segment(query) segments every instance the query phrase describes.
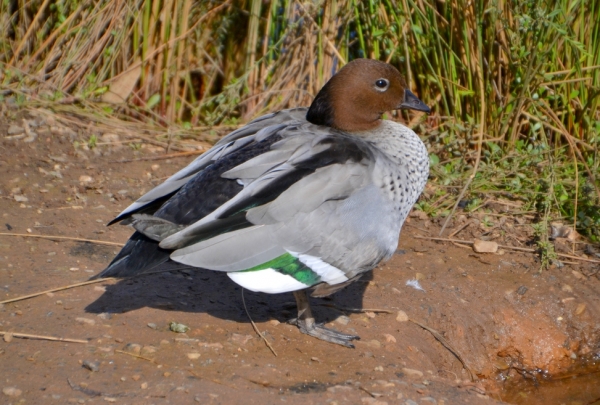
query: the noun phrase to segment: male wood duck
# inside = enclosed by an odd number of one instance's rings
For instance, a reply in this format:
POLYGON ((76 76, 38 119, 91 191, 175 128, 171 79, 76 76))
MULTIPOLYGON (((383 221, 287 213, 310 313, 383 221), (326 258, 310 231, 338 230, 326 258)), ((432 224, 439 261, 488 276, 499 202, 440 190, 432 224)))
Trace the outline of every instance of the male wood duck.
POLYGON ((128 207, 108 225, 121 221, 132 224, 136 231, 108 267, 94 278, 125 277, 148 272, 171 260, 189 266, 225 272, 236 283, 249 290, 271 294, 293 292, 298 306, 297 324, 301 332, 326 341, 350 347, 357 336, 340 333, 316 323, 309 305, 308 293, 315 297, 327 296, 357 280, 395 252, 403 222, 425 186, 429 169, 427 150, 419 137, 407 126, 381 118, 387 110, 410 109, 426 112, 431 110, 409 90, 402 75, 391 65, 374 60, 357 59, 344 66, 319 92, 310 107, 284 110, 260 117, 223 138, 209 150, 128 207))

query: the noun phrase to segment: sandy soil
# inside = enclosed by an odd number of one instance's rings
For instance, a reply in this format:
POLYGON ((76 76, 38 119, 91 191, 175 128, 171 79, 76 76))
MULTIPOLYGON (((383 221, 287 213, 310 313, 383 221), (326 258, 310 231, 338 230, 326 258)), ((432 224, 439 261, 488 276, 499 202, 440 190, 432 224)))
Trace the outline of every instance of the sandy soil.
MULTIPOLYGON (((211 404, 490 404, 502 402, 533 404, 571 403, 590 404, 600 400, 600 295, 599 264, 576 261, 539 273, 539 262, 533 254, 503 249, 494 254, 474 253, 472 247, 430 240, 438 235, 439 223, 414 212, 404 229, 397 254, 361 281, 327 299, 312 301, 317 317, 339 330, 362 336, 353 350, 309 338, 285 322, 296 312, 292 294, 268 295, 243 292, 248 312, 278 356, 274 355, 254 330, 244 310, 241 290, 223 274, 208 271, 184 270, 83 286, 0 305, 0 331, 13 333, 0 341, 0 402, 15 404, 115 403, 124 404, 206 403, 211 404), (78 343, 18 338, 18 333, 80 339, 87 343, 78 343), (474 383, 456 355, 441 344, 434 333, 449 344, 475 376, 474 383), (169 329, 171 321, 189 326, 187 333, 175 333, 169 329), (584 372, 588 375, 576 380, 555 377, 584 372), (410 279, 418 279, 424 291, 405 285, 410 279)), ((66 126, 42 115, 6 110, 0 126, 0 301, 84 281, 105 267, 120 247, 79 241, 35 238, 30 236, 47 235, 125 243, 132 229, 118 225, 107 228, 105 224, 140 195, 189 162, 192 158, 159 159, 165 151, 155 147, 132 148, 115 137, 97 133, 99 144, 91 150, 85 146, 93 129, 66 126), (16 133, 25 125, 29 132, 16 133)), ((486 237, 504 245, 527 247, 533 236, 525 220, 489 206, 490 224, 477 215, 458 215, 447 234, 464 227, 455 237, 467 240, 486 237)))

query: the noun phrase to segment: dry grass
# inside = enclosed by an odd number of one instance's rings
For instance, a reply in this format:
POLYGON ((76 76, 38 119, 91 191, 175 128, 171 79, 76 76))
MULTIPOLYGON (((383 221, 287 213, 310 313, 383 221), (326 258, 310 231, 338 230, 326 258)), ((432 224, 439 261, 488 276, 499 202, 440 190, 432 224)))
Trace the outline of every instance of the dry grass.
MULTIPOLYGON (((0 23, 9 34, 0 39, 0 97, 17 103, 41 105, 60 113, 75 114, 99 123, 117 120, 167 128, 169 146, 182 137, 205 136, 201 128, 225 124, 234 126, 268 111, 307 104, 333 73, 349 60, 362 56, 391 62, 405 73, 414 91, 435 110, 425 124, 409 118, 410 125, 423 134, 435 160, 471 174, 471 190, 478 185, 476 174, 513 152, 545 147, 545 159, 572 167, 564 175, 574 181, 574 190, 568 191, 575 210, 556 205, 563 215, 577 219, 581 192, 589 185, 594 196, 587 199, 586 213, 600 204, 600 107, 600 7, 597 2, 580 0, 524 1, 487 0, 443 2, 431 0, 340 0, 318 1, 280 0, 209 0, 199 1, 97 0, 52 2, 48 0, 13 0, 0 3, 0 23)), ((599 228, 600 217, 587 216, 599 228)))

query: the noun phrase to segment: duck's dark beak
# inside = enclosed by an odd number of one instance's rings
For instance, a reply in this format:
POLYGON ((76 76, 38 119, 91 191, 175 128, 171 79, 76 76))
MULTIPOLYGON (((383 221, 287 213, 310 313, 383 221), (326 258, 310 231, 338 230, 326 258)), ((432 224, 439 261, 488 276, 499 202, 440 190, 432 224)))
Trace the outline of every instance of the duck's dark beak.
POLYGON ((403 102, 399 105, 398 109, 411 109, 428 113, 432 110, 424 103, 420 99, 416 97, 416 95, 409 90, 405 89, 403 102))

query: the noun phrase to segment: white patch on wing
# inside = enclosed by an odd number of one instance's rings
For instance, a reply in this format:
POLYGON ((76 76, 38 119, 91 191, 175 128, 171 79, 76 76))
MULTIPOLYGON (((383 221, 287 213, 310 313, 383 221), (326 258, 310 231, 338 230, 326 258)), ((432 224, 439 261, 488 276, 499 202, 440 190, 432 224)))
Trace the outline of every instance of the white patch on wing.
POLYGON ((295 291, 308 288, 309 286, 297 280, 291 276, 283 274, 275 270, 269 268, 267 269, 254 271, 232 272, 227 273, 228 277, 241 286, 249 290, 256 292, 260 292, 272 294, 295 291))
POLYGON ((242 179, 238 178, 237 180, 236 178, 236 182, 240 185, 244 187, 245 187, 252 181, 249 179, 242 179))
POLYGON ((299 254, 291 252, 289 253, 297 257, 301 262, 320 276, 321 280, 331 285, 339 284, 348 280, 348 278, 343 271, 327 263, 317 257, 305 254, 299 254))

